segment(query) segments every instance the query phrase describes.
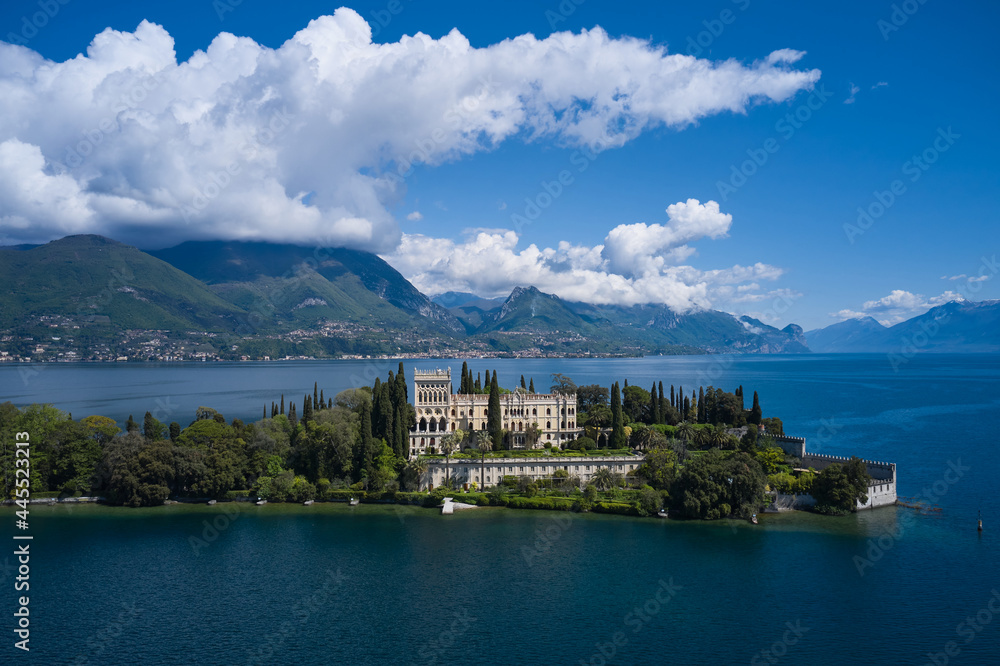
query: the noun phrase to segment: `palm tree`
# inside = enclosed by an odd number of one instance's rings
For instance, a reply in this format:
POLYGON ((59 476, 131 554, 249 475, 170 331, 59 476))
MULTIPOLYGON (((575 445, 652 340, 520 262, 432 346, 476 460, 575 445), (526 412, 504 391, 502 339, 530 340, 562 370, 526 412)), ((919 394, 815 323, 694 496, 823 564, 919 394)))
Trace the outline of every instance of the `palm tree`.
POLYGON ((708 438, 710 445, 724 450, 730 442, 730 437, 723 428, 715 428, 712 432, 708 434, 708 438))
POLYGON ((407 466, 408 475, 416 481, 416 489, 419 490, 422 484, 422 481, 428 469, 428 463, 426 459, 418 457, 415 459, 410 461, 407 466))
POLYGON ((695 434, 695 430, 690 423, 684 422, 677 427, 676 432, 677 438, 687 442, 693 441, 695 434))
POLYGON ((489 435, 486 431, 476 431, 474 439, 474 443, 481 453, 481 469, 480 484, 485 490, 485 453, 491 451, 493 448, 493 442, 489 435))
POLYGON ((614 484, 614 476, 611 470, 607 467, 601 467, 600 469, 596 470, 592 478, 592 481, 599 490, 605 491, 611 488, 614 484))
POLYGON ((456 450, 460 443, 455 433, 445 436, 441 441, 441 450, 446 454, 446 485, 450 487, 450 454, 456 450))
POLYGON ((540 438, 541 434, 541 430, 536 423, 531 423, 525 428, 526 448, 533 449, 540 438))

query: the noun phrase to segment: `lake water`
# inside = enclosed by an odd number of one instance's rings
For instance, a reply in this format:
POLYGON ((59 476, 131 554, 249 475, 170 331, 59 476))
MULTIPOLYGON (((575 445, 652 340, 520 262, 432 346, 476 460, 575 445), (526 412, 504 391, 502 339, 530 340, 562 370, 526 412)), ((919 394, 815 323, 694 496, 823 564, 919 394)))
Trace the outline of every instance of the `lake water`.
MULTIPOLYGON (((761 526, 727 522, 700 523, 484 509, 446 517, 419 508, 325 505, 252 507, 177 506, 135 510, 82 506, 32 508, 32 653, 22 656, 13 647, 13 556, 0 555, 3 616, 9 618, 2 663, 68 664, 567 663, 925 664, 938 663, 971 664, 1000 664, 1000 583, 997 419, 1000 403, 1000 356, 920 355, 895 371, 884 356, 808 356, 474 361, 473 371, 497 368, 501 383, 512 387, 522 372, 543 390, 551 372, 563 372, 582 384, 626 379, 647 389, 654 379, 695 388, 699 383, 758 390, 765 415, 781 416, 788 433, 806 437, 809 450, 898 462, 900 496, 930 495, 942 510, 928 517, 898 506, 836 519, 802 514, 763 517, 761 526), (981 506, 986 532, 977 535, 974 522, 981 506)), ((91 413, 139 417, 159 399, 172 420, 187 424, 199 404, 213 406, 229 417, 252 418, 280 394, 301 397, 317 380, 329 395, 397 368, 397 362, 310 362, 304 363, 0 367, 0 400, 52 402, 79 418, 91 413)), ((451 366, 457 376, 462 361, 406 362, 406 369, 451 366)))

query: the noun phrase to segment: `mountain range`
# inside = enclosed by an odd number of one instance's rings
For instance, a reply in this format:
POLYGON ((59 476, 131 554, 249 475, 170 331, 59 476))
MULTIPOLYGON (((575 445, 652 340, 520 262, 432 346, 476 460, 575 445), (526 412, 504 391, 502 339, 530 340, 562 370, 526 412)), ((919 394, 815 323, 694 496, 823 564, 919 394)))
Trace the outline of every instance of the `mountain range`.
POLYGON ((932 308, 925 313, 888 327, 870 317, 846 320, 822 329, 814 330, 805 334, 806 341, 811 351, 823 353, 851 352, 856 353, 907 353, 915 351, 944 352, 1000 352, 1000 300, 974 302, 965 300, 949 302, 932 308))
POLYGON ((888 329, 873 319, 851 320, 805 334, 793 323, 780 330, 755 319, 712 310, 678 313, 662 305, 596 305, 564 300, 530 286, 516 288, 505 298, 492 299, 453 291, 428 298, 381 258, 371 253, 343 248, 315 248, 261 242, 190 241, 171 248, 146 252, 100 236, 72 236, 43 245, 0 247, 0 281, 9 288, 0 293, 0 350, 25 356, 42 339, 62 342, 60 356, 71 351, 65 340, 82 347, 76 358, 103 359, 91 346, 145 358, 174 358, 149 354, 149 345, 173 344, 179 359, 193 347, 184 340, 197 336, 203 353, 210 349, 223 358, 397 354, 513 353, 526 355, 623 354, 756 353, 887 351, 899 347, 899 339, 937 325, 927 349, 946 351, 1000 349, 995 332, 1000 310, 996 302, 948 304, 888 329), (72 337, 51 335, 58 326, 72 331, 72 337), (151 331, 158 331, 162 341, 148 340, 151 331))

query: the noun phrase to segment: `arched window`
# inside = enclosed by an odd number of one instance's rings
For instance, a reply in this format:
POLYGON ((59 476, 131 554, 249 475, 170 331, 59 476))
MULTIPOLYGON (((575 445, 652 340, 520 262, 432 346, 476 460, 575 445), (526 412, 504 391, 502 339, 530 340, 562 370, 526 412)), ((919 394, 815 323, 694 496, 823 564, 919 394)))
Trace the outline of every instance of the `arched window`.
POLYGON ((454 431, 456 430, 456 425, 457 424, 453 423, 451 425, 451 430, 454 431))
POLYGON ((456 411, 453 407, 451 411, 451 416, 454 417, 456 416, 456 411))
POLYGON ((439 427, 441 431, 445 431, 447 430, 445 418, 441 417, 439 421, 439 427))
POLYGON ((537 416, 537 409, 535 408, 532 409, 532 414, 533 416, 537 416))
POLYGON ((425 418, 421 418, 418 428, 419 431, 426 431, 427 429, 427 422, 425 418))
POLYGON ((550 408, 546 408, 546 414, 547 416, 551 415, 551 410, 550 408))
POLYGON ((486 423, 484 421, 481 426, 481 430, 483 430, 485 431, 487 427, 486 423))
POLYGON ((429 443, 432 446, 436 445, 435 444, 435 438, 433 437, 431 437, 429 443))
POLYGON ((551 434, 547 434, 546 437, 547 440, 551 440, 551 434))
POLYGON ((425 445, 425 438, 421 437, 420 440, 420 442, 421 446, 425 445))
POLYGON ((551 421, 547 421, 546 424, 546 429, 551 429, 551 421))

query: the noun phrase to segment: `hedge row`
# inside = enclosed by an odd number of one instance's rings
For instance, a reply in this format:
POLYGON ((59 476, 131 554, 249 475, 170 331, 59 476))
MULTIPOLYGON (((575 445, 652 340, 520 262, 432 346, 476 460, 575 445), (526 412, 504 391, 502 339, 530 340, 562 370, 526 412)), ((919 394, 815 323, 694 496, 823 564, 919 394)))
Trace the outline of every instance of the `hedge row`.
POLYGON ((599 513, 604 513, 634 516, 639 516, 640 514, 636 506, 629 504, 617 502, 597 502, 593 504, 592 511, 599 513))

